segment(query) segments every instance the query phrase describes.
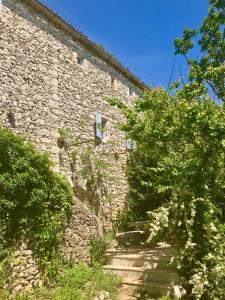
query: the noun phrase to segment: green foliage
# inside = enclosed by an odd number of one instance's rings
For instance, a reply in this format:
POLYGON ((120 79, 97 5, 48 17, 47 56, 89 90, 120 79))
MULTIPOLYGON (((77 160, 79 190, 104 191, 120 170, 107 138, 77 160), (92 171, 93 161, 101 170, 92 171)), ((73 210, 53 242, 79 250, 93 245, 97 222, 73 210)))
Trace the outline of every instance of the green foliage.
POLYGON ((129 200, 127 206, 127 214, 133 214, 135 220, 150 218, 150 240, 164 236, 178 248, 178 264, 187 294, 187 299, 215 300, 225 298, 225 183, 225 162, 224 158, 225 144, 225 109, 207 98, 197 101, 191 101, 177 98, 169 95, 163 90, 149 90, 143 98, 138 100, 133 110, 123 107, 123 111, 128 120, 121 128, 138 144, 131 154, 127 172, 130 184, 129 200))
POLYGON ((163 296, 165 297, 161 297, 156 300, 175 300, 178 298, 174 298, 169 296, 163 296))
MULTIPOLYGON (((84 200, 88 202, 92 210, 98 215, 101 213, 104 218, 104 211, 100 205, 103 201, 108 203, 110 207, 110 215, 112 226, 114 221, 113 219, 112 202, 113 197, 109 190, 109 186, 113 183, 115 183, 115 178, 111 176, 109 170, 110 166, 107 159, 109 154, 106 149, 100 147, 96 149, 96 139, 86 139, 74 138, 70 135, 72 131, 68 128, 64 128, 61 134, 68 137, 65 149, 70 160, 70 167, 73 174, 74 182, 78 184, 77 188, 77 192, 84 200), (82 185, 79 183, 81 178, 82 185), (66 134, 63 134, 65 130, 66 134)), ((109 143, 113 145, 114 141, 109 143)))
POLYGON ((52 164, 47 153, 40 153, 31 143, 27 142, 20 136, 13 133, 8 129, 0 128, 0 225, 0 260, 4 259, 14 249, 23 241, 27 242, 37 258, 39 263, 39 267, 43 268, 47 261, 51 261, 54 257, 58 256, 58 249, 66 223, 73 201, 73 194, 68 182, 62 175, 55 173, 51 170, 52 164))
MULTIPOLYGON (((56 287, 52 289, 43 288, 37 291, 35 295, 36 296, 31 299, 42 300, 50 299, 55 300, 91 300, 102 292, 107 293, 112 300, 117 300, 117 295, 118 289, 121 284, 121 280, 116 275, 105 273, 103 271, 100 267, 96 265, 91 268, 87 264, 81 263, 73 266, 65 270, 63 274, 59 276, 56 287)), ((27 300, 31 298, 23 298, 27 300)))
POLYGON ((139 213, 139 203, 138 201, 138 205, 135 200, 135 198, 131 198, 131 192, 130 190, 128 195, 127 195, 123 209, 119 210, 116 217, 116 228, 120 231, 129 231, 130 229, 129 223, 133 222, 138 220, 138 221, 142 219, 144 214, 148 214, 144 212, 143 214, 139 213), (137 204, 138 211, 135 209, 136 203, 137 204), (139 217, 140 215, 140 219, 139 217))
POLYGON ((71 129, 69 128, 61 128, 58 130, 61 138, 65 141, 68 141, 66 140, 70 139, 71 135, 71 129))
MULTIPOLYGON (((9 278, 12 272, 12 268, 11 265, 16 261, 15 257, 11 256, 12 257, 7 257, 4 259, 0 261, 0 291, 5 284, 9 278)), ((0 295, 1 296, 1 292, 0 295)), ((0 298, 1 300, 1 297, 0 298)))
POLYGON ((93 237, 90 242, 91 250, 90 248, 91 259, 91 263, 93 264, 97 263, 101 263, 105 252, 107 249, 108 244, 107 243, 104 239, 93 237))
POLYGON ((73 267, 65 271, 65 273, 61 277, 59 281, 59 286, 63 288, 68 287, 73 288, 80 289, 86 285, 91 279, 93 275, 93 270, 85 264, 81 263, 81 264, 73 266, 73 267))
POLYGON ((99 238, 93 237, 90 242, 90 246, 91 246, 90 250, 91 258, 91 264, 94 265, 100 263, 100 265, 103 261, 103 258, 106 251, 112 241, 114 237, 114 234, 111 232, 109 232, 102 237, 104 238, 99 238))
POLYGON ((109 178, 107 170, 109 166, 109 165, 105 160, 94 156, 94 151, 93 147, 89 146, 80 156, 82 167, 80 173, 83 178, 87 180, 87 188, 90 192, 93 199, 97 198, 96 192, 100 191, 102 195, 107 195, 106 180, 109 178))
POLYGON ((32 298, 26 293, 18 293, 20 294, 16 295, 16 299, 14 300, 29 300, 32 298))
POLYGON ((212 89, 216 96, 223 101, 225 100, 225 86, 224 82, 225 74, 225 63, 224 65, 225 57, 225 0, 211 0, 209 12, 199 30, 185 29, 183 33, 183 39, 179 38, 175 39, 176 54, 180 54, 184 55, 190 68, 189 69, 189 83, 185 84, 180 94, 187 99, 192 99, 196 97, 200 97, 204 94, 207 94, 208 86, 212 89), (193 38, 198 37, 198 43, 202 56, 200 60, 195 60, 188 57, 188 53, 194 46, 193 38))
POLYGON ((88 146, 87 149, 80 154, 80 158, 81 166, 80 170, 76 173, 85 180, 86 184, 87 191, 89 203, 91 204, 92 208, 98 216, 100 210, 104 215, 104 211, 102 210, 100 205, 101 201, 105 201, 109 204, 110 212, 110 220, 114 229, 114 220, 113 216, 112 203, 113 197, 109 190, 109 187, 112 183, 115 184, 116 178, 110 175, 109 164, 105 158, 108 154, 103 151, 95 153, 93 146, 88 146))

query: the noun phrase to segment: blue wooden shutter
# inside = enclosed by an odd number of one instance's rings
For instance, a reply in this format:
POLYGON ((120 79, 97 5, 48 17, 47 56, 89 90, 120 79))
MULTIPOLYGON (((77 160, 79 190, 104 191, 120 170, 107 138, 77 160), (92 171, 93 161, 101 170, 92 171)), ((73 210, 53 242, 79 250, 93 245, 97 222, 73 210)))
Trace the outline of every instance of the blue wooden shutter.
POLYGON ((133 140, 131 139, 127 139, 126 144, 126 146, 128 150, 132 150, 133 149, 135 144, 133 140))
POLYGON ((103 136, 102 133, 102 115, 100 113, 96 112, 96 137, 100 138, 101 140, 103 136))

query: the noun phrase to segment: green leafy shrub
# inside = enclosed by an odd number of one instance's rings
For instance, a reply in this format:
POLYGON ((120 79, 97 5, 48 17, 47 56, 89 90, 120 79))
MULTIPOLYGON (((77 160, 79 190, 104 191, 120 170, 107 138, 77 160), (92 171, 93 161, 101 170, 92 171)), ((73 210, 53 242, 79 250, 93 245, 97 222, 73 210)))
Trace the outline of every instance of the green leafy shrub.
POLYGON ((47 153, 41 153, 30 143, 20 136, 15 134, 8 129, 0 127, 0 225, 0 260, 2 260, 23 241, 27 242, 37 258, 40 267, 44 267, 47 261, 51 261, 54 257, 58 255, 58 247, 61 242, 64 229, 71 210, 73 202, 73 193, 67 181, 63 176, 52 171, 52 163, 47 153))
POLYGON ((192 102, 169 95, 163 89, 147 91, 144 98, 137 101, 134 109, 130 109, 115 100, 110 101, 122 109, 128 121, 122 128, 130 138, 136 141, 137 146, 131 154, 127 172, 130 184, 129 201, 127 205, 127 215, 132 214, 136 220, 149 218, 150 222, 149 229, 150 233, 149 240, 160 238, 168 239, 178 250, 177 260, 180 274, 183 279, 183 283, 187 293, 186 299, 199 299, 204 300, 225 299, 225 205, 225 162, 224 158, 225 144, 225 109, 207 98, 192 102))
POLYGON ((0 292, 0 300, 4 300, 9 299, 10 295, 10 294, 9 290, 3 289, 1 287, 0 292))
POLYGON ((224 102, 225 100, 225 84, 224 80, 225 76, 225 67, 224 63, 225 59, 225 11, 224 9, 225 5, 224 0, 210 0, 209 3, 210 6, 208 15, 205 18, 202 24, 198 30, 194 30, 189 28, 184 29, 183 34, 183 38, 176 38, 175 40, 176 54, 180 54, 184 56, 189 67, 188 70, 188 83, 184 83, 183 78, 181 81, 183 88, 179 92, 179 94, 187 99, 201 98, 203 94, 206 95, 210 90, 216 97, 224 102), (195 44, 200 48, 201 54, 198 59, 194 58, 191 58, 190 53, 195 44))
POLYGON ((116 226, 119 231, 127 231, 131 230, 130 226, 129 225, 130 223, 141 219, 141 218, 139 219, 135 213, 135 210, 132 210, 132 213, 130 213, 131 209, 131 205, 133 208, 135 201, 130 200, 132 199, 130 193, 129 193, 126 198, 125 204, 123 208, 124 209, 119 210, 116 217, 116 226))
POLYGON ((114 233, 112 232, 108 232, 102 237, 104 238, 98 238, 94 237, 90 240, 90 244, 91 248, 90 247, 91 260, 91 264, 94 265, 100 263, 100 265, 103 261, 103 258, 106 251, 109 246, 114 238, 114 233))
POLYGON ((94 237, 94 238, 91 239, 90 244, 91 248, 90 249, 91 259, 91 263, 93 264, 97 263, 101 263, 105 252, 107 249, 108 244, 107 243, 104 239, 94 237))

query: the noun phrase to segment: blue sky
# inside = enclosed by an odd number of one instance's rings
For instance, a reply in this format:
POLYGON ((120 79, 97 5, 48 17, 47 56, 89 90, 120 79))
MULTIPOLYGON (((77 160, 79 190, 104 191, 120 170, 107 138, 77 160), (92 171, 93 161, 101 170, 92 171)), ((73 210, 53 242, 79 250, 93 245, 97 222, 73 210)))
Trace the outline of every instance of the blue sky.
MULTIPOLYGON (((95 42, 101 44, 110 52, 123 64, 148 85, 162 86, 166 87, 170 78, 174 57, 174 48, 173 44, 174 38, 182 36, 183 29, 187 27, 198 28, 207 14, 209 6, 207 0, 101 0, 66 0, 62 1, 50 0, 40 0, 45 4, 56 12, 95 42)), ((183 57, 177 56, 175 60, 175 64, 173 80, 177 79, 181 69, 184 76, 186 72, 186 65, 183 57)), ((191 54, 196 58, 198 54, 197 50, 191 54)))

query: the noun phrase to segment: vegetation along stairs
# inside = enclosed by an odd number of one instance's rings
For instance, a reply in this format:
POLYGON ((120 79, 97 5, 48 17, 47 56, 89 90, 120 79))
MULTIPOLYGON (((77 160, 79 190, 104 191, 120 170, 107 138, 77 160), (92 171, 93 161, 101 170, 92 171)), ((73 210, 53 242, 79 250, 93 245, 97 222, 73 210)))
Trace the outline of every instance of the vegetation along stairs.
POLYGON ((105 262, 104 269, 107 271, 113 272, 120 276, 123 280, 123 288, 119 300, 143 299, 141 295, 145 293, 154 298, 162 296, 174 296, 180 299, 184 291, 180 285, 180 279, 176 271, 176 266, 171 263, 171 246, 166 243, 159 243, 153 247, 150 247, 145 241, 145 231, 130 231, 128 232, 120 233, 116 234, 117 244, 113 249, 108 249, 105 255, 105 262))

